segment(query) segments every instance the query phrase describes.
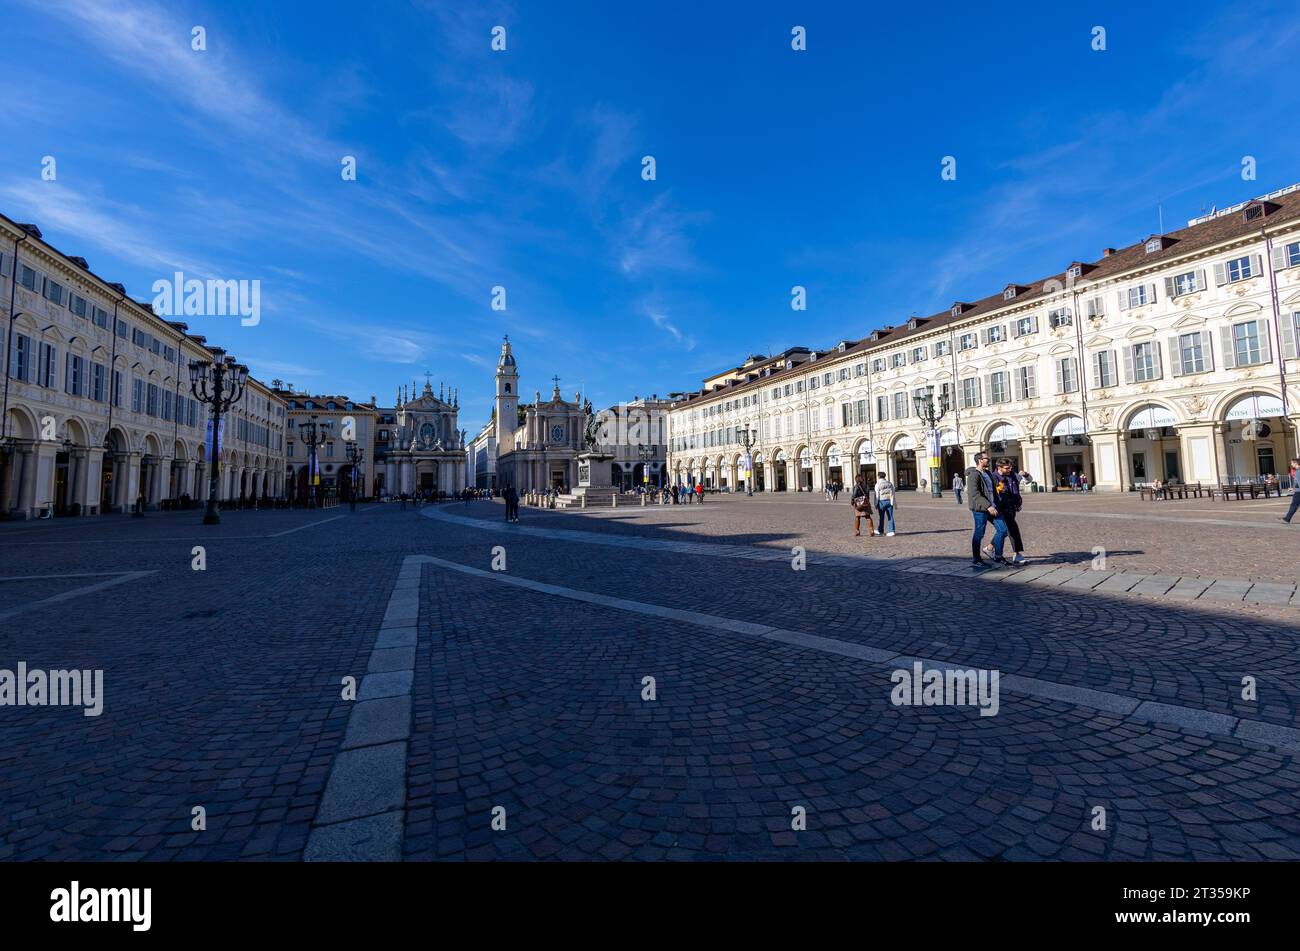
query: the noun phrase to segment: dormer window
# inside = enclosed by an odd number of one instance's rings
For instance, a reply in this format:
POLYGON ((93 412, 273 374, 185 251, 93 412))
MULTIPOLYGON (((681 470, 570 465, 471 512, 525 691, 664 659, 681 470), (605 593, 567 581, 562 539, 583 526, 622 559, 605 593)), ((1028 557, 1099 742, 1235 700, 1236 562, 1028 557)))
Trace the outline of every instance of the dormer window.
POLYGON ((1167 236, 1160 235, 1149 237, 1145 243, 1145 253, 1150 254, 1165 249, 1175 243, 1173 239, 1168 238, 1167 236))
POLYGON ((1254 202, 1246 206, 1243 212, 1243 217, 1244 221, 1248 222, 1264 218, 1273 211, 1277 210, 1280 206, 1271 202, 1264 201, 1262 202, 1254 202))
POLYGON ((1161 242, 1159 238, 1154 238, 1147 241, 1145 247, 1146 254, 1152 253, 1161 250, 1161 242))
POLYGON ((1076 279, 1080 277, 1082 273, 1082 266, 1076 263, 1070 266, 1067 271, 1067 278, 1076 279))
POLYGON ((1003 294, 1004 300, 1012 300, 1016 295, 1016 290, 1014 286, 1010 286, 1005 289, 1003 294))
POLYGON ((907 328, 910 330, 915 330, 918 325, 916 318, 910 318, 907 324, 907 328))
POLYGON ((845 352, 848 346, 848 341, 840 341, 837 347, 838 352, 845 352))
POLYGON ((951 315, 954 317, 960 317, 963 313, 969 306, 968 304, 961 302, 955 302, 951 309, 951 315))

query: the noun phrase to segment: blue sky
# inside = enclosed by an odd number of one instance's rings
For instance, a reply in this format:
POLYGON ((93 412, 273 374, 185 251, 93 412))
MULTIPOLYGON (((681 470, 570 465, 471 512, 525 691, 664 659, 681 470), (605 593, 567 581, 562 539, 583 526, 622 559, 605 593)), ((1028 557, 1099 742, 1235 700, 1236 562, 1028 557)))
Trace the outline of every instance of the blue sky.
POLYGON ((1300 85, 1294 80, 1300 21, 1293 4, 1001 5, 996 13, 924 4, 596 2, 154 3, 143 0, 17 0, 8 4, 0 47, 8 68, 0 115, 0 212, 39 224, 50 241, 141 299, 178 268, 189 276, 262 281, 262 322, 247 328, 233 318, 191 318, 191 328, 226 346, 263 378, 390 403, 397 385, 432 375, 460 387, 463 425, 473 432, 486 420, 502 333, 515 343, 525 393, 548 388, 553 373, 603 406, 640 394, 698 387, 701 378, 754 352, 829 344, 1053 272, 1157 231, 1159 202, 1169 230, 1202 211, 1300 180, 1300 85), (807 311, 789 308, 791 286, 807 287, 807 311), (358 181, 341 180, 342 156, 358 159, 358 181), (807 51, 790 50, 792 26, 807 28, 807 51), (641 180, 641 156, 656 157, 657 181, 641 180), (507 51, 492 52, 490 30, 506 26, 507 51), (490 309, 492 286, 506 287, 507 311, 490 309), (57 181, 41 181, 43 156, 57 158, 57 181), (193 26, 206 28, 207 51, 191 50, 193 26), (941 159, 956 157, 957 180, 941 180, 941 159), (1241 179, 1245 155, 1256 158, 1257 181, 1241 179), (1106 28, 1106 51, 1090 48, 1096 25, 1106 28))

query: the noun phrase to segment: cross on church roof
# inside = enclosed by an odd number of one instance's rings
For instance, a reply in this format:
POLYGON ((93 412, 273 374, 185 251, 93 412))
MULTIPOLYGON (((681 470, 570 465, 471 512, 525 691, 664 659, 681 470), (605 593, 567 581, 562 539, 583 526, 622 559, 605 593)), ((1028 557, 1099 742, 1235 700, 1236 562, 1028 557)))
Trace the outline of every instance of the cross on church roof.
POLYGON ((552 378, 557 390, 559 386, 560 380, 557 374, 552 378))

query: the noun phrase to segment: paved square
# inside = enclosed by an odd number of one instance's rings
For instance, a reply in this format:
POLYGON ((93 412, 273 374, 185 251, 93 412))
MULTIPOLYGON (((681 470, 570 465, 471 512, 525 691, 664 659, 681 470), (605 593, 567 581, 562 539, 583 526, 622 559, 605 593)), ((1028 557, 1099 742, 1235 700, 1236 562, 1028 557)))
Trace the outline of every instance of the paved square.
POLYGON ((39 527, 0 526, 0 670, 103 670, 104 708, 98 717, 67 706, 0 706, 0 859, 744 859, 1300 859, 1297 609, 1293 535, 1270 527, 1272 508, 1244 503, 1235 517, 1198 519, 1126 498, 1028 497, 1023 521, 1031 567, 975 575, 968 567, 968 515, 948 500, 900 499, 896 538, 852 538, 844 505, 809 496, 735 497, 690 506, 556 512, 524 508, 520 524, 505 524, 500 503, 364 507, 355 514, 294 511, 231 514, 206 529, 191 514, 72 521, 39 527), (927 671, 998 672, 997 702, 899 703, 898 676, 918 663, 927 671), (206 546, 207 570, 191 570, 193 545, 206 546))

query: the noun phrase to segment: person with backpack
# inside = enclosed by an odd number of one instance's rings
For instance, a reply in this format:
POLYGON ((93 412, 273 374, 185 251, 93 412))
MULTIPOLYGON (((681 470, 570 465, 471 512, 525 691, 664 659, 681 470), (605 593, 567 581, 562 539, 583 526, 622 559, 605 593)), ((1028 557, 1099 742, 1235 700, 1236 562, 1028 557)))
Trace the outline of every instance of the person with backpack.
POLYGON ((885 534, 891 538, 895 535, 894 511, 895 493, 894 484, 882 473, 878 477, 875 487, 876 508, 879 516, 879 525, 875 534, 880 535, 886 526, 886 520, 888 520, 888 530, 885 534))
POLYGON ((867 532, 868 536, 874 535, 870 495, 863 475, 859 474, 856 478, 851 498, 851 507, 853 514, 854 536, 861 536, 860 525, 863 518, 867 520, 867 532))
POLYGON ((1000 535, 995 532, 994 542, 985 548, 985 552, 992 556, 995 564, 1022 566, 1028 562, 1023 556, 1024 548, 1016 517, 1023 504, 1018 478, 1011 460, 1003 457, 997 461, 993 478, 995 504, 1005 525, 1005 531, 1000 535), (1011 539, 1015 555, 1011 562, 1006 561, 999 538, 1004 541, 1007 537, 1011 539))

